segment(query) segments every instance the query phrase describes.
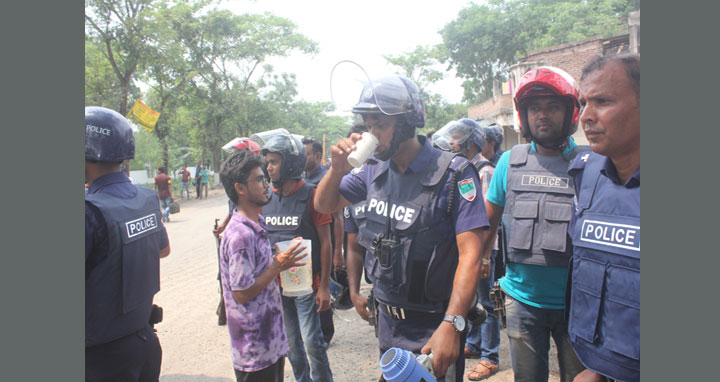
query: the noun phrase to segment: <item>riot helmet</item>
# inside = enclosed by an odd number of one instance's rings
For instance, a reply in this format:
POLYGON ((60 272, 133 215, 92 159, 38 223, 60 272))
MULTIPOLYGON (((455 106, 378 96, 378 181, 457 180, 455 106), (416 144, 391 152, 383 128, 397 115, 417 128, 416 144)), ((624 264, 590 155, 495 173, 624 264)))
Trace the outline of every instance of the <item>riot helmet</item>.
POLYGON ((120 114, 115 111, 102 107, 85 107, 85 159, 92 161, 120 163, 128 159, 133 159, 135 151, 135 142, 132 128, 130 122, 120 114))
POLYGON ((281 182, 287 179, 301 179, 307 159, 305 149, 300 137, 290 133, 284 129, 277 129, 266 133, 261 133, 251 136, 251 139, 256 136, 260 139, 265 142, 262 146, 262 155, 267 155, 268 152, 279 154, 282 158, 283 162, 280 169, 281 182))
POLYGON ((349 288, 349 284, 346 271, 344 269, 340 270, 333 270, 330 275, 330 281, 329 286, 332 308, 340 310, 346 310, 352 308, 353 304, 350 297, 349 288))
POLYGON ((492 142, 494 147, 495 151, 498 151, 503 140, 503 135, 502 130, 495 122, 489 126, 483 128, 486 137, 486 141, 492 142))
POLYGON ((560 97, 566 102, 566 114, 564 119, 563 134, 566 137, 571 136, 577 129, 577 124, 580 112, 580 107, 578 97, 578 88, 574 79, 567 73, 561 69, 553 67, 545 66, 532 69, 525 74, 518 82, 517 89, 515 93, 514 100, 515 107, 519 115, 521 128, 524 137, 528 139, 535 140, 529 128, 527 114, 527 101, 533 97, 542 96, 553 96, 560 97))
POLYGON ((462 149, 466 148, 470 144, 474 144, 478 151, 482 151, 486 140, 483 128, 476 122, 468 118, 464 118, 456 121, 452 121, 433 134, 433 141, 436 146, 449 152, 452 143, 458 146, 462 149), (446 145, 449 148, 445 149, 446 145))
POLYGON ((391 158, 401 143, 416 136, 416 128, 425 126, 424 107, 421 93, 417 85, 407 78, 400 76, 390 76, 373 80, 365 84, 358 103, 353 107, 352 112, 362 115, 373 114, 396 115, 400 117, 394 131, 390 147, 387 151, 374 155, 377 159, 385 161, 391 158))

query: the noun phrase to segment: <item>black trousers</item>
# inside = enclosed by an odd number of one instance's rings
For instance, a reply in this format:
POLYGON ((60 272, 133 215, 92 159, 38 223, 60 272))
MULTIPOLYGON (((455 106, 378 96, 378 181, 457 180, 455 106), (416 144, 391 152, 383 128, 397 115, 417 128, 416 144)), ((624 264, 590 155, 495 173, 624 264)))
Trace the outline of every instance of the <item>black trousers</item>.
POLYGON ((161 367, 162 351, 159 341, 154 331, 149 325, 134 333, 111 342, 86 348, 85 357, 85 382, 158 382, 161 367))
POLYGON ((253 372, 245 372, 234 369, 237 382, 282 382, 284 378, 284 371, 285 357, 281 357, 277 362, 266 368, 253 372))

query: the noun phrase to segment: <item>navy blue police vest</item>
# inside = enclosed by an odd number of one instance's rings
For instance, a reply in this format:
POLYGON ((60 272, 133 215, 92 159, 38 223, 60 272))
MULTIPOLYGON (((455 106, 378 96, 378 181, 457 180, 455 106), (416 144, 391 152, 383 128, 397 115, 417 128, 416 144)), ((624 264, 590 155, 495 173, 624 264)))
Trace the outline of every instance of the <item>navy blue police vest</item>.
POLYGON ((411 310, 429 312, 444 312, 450 297, 455 270, 458 262, 458 251, 453 228, 446 209, 435 209, 440 191, 452 172, 461 172, 470 162, 457 160, 455 154, 434 150, 433 155, 440 155, 421 171, 398 174, 389 168, 390 161, 383 162, 376 168, 372 181, 368 186, 365 213, 365 229, 360 229, 357 242, 366 248, 367 266, 375 286, 375 297, 385 304, 411 310), (372 249, 372 241, 379 233, 388 233, 388 221, 392 232, 399 240, 402 249, 392 254, 388 266, 383 266, 372 249), (444 215, 436 217, 436 212, 444 215))
MULTIPOLYGON (((365 228, 365 215, 366 201, 364 200, 350 206, 344 207, 344 218, 353 220, 359 232, 365 228)), ((371 274, 372 265, 370 261, 370 256, 366 256, 366 251, 364 247, 362 247, 362 253, 365 279, 367 283, 373 283, 373 278, 371 274)))
POLYGON ((576 222, 573 231, 572 288, 570 297, 569 328, 570 341, 578 357, 586 367, 618 380, 627 381, 638 381, 640 377, 640 187, 629 188, 614 183, 599 172, 604 166, 606 157, 593 153, 581 155, 582 160, 576 161, 570 169, 570 175, 582 170, 582 180, 577 199, 576 222))
POLYGON ((90 272, 85 283, 85 305, 86 347, 106 343, 133 333, 147 326, 152 308, 153 295, 160 290, 159 269, 159 256, 162 237, 160 226, 159 198, 155 191, 142 187, 135 186, 138 192, 134 198, 124 199, 103 193, 87 194, 85 200, 100 210, 107 226, 109 255, 90 272))
POLYGON ((572 247, 567 232, 568 225, 572 217, 574 192, 573 180, 566 174, 569 164, 579 151, 580 146, 576 146, 568 156, 557 156, 541 155, 531 149, 531 144, 519 144, 511 149, 507 174, 507 196, 502 218, 505 244, 507 251, 507 260, 519 263, 559 267, 567 267, 572 253, 572 247))
POLYGON ((319 274, 321 269, 320 246, 318 235, 312 218, 309 213, 309 204, 312 197, 314 186, 305 182, 299 189, 289 196, 285 196, 272 192, 270 202, 262 208, 262 213, 265 218, 265 222, 267 227, 269 240, 273 249, 275 243, 292 239, 299 236, 312 241, 312 266, 313 274, 319 274))

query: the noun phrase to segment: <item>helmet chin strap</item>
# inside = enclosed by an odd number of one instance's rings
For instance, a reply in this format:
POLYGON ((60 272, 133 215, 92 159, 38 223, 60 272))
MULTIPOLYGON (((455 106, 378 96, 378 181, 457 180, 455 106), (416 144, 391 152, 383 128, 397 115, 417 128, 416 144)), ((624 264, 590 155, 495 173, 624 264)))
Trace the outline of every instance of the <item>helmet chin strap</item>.
POLYGON ((406 141, 415 136, 414 131, 416 130, 412 127, 407 125, 401 126, 396 126, 389 148, 381 153, 375 154, 375 156, 378 160, 385 161, 389 160, 395 153, 398 149, 400 144, 406 141))

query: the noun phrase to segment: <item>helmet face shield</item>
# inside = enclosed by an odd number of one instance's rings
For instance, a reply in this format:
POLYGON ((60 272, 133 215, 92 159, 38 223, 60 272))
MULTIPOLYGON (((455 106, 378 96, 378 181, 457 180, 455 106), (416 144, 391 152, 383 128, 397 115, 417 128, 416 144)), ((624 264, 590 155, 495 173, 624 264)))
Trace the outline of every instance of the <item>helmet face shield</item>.
POLYGON ((409 79, 399 76, 392 76, 371 78, 360 65, 351 61, 342 61, 333 68, 331 76, 331 97, 336 108, 341 111, 351 111, 358 114, 381 113, 387 115, 404 115, 408 125, 412 127, 424 127, 424 107, 421 94, 418 87, 409 79))
POLYGON ((485 142, 485 135, 483 129, 474 121, 468 118, 464 118, 457 121, 451 121, 433 134, 433 143, 439 148, 448 151, 453 150, 453 147, 463 147, 467 141, 474 144, 481 150, 485 142))

